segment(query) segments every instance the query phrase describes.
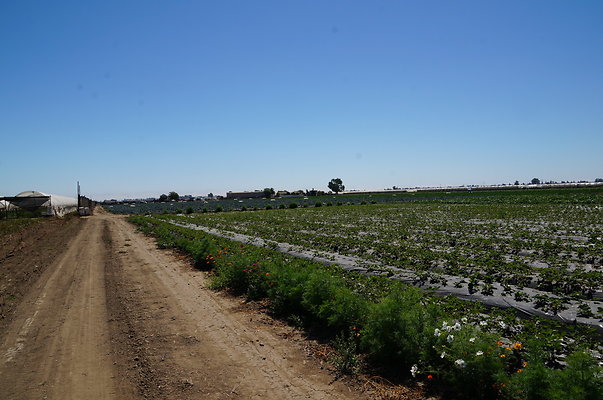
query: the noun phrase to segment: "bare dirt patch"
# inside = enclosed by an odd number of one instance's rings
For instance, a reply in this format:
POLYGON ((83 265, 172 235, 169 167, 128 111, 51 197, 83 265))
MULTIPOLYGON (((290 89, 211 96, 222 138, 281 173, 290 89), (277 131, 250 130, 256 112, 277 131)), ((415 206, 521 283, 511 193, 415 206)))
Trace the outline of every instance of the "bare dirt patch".
POLYGON ((11 321, 15 307, 19 304, 25 294, 30 290, 31 286, 57 257, 64 252, 70 240, 75 237, 86 221, 76 218, 66 218, 62 219, 50 219, 41 221, 15 233, 0 237, 0 335, 11 321))

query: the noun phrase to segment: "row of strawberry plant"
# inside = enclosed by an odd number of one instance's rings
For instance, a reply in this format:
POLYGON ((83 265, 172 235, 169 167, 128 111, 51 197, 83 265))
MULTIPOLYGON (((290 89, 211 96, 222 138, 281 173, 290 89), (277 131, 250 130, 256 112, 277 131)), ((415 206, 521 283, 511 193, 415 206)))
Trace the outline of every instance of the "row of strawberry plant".
POLYGON ((565 368, 552 369, 545 365, 550 354, 546 337, 536 335, 529 341, 520 341, 514 337, 506 322, 475 312, 463 315, 445 299, 428 296, 410 287, 381 278, 342 273, 338 268, 325 266, 308 261, 289 257, 267 249, 241 244, 201 232, 172 225, 154 218, 131 217, 141 230, 156 235, 160 246, 177 248, 192 255, 198 267, 211 269, 214 275, 213 284, 215 288, 224 288, 252 299, 269 298, 272 311, 279 315, 314 329, 322 328, 333 337, 344 337, 367 356, 371 366, 391 375, 400 374, 422 380, 430 387, 457 398, 578 399, 599 398, 603 393, 601 382, 602 371, 594 358, 579 350, 569 355, 564 362, 565 368))
MULTIPOLYGON (((414 203, 393 205, 359 206, 326 209, 286 210, 252 213, 229 213, 221 215, 198 214, 188 218, 172 216, 166 218, 258 236, 305 247, 309 249, 357 256, 372 261, 408 269, 461 276, 468 279, 476 276, 494 278, 497 283, 532 286, 559 295, 589 300, 602 290, 601 255, 603 251, 603 234, 600 224, 603 213, 598 209, 574 211, 575 207, 544 205, 526 207, 511 205, 492 211, 490 207, 441 204, 414 203), (588 234, 592 239, 587 244, 566 237, 552 238, 548 232, 534 232, 534 228, 520 228, 525 222, 537 227, 544 215, 566 225, 566 231, 573 227, 572 231, 560 233, 586 234, 584 227, 577 222, 583 214, 588 215, 593 226, 588 234), (550 278, 561 274, 571 276, 564 285, 558 285, 550 278), (560 211, 565 211, 568 216, 560 218, 560 211), (532 220, 527 220, 526 212, 531 215, 532 220)), ((582 240, 589 239, 584 236, 576 236, 582 240)))

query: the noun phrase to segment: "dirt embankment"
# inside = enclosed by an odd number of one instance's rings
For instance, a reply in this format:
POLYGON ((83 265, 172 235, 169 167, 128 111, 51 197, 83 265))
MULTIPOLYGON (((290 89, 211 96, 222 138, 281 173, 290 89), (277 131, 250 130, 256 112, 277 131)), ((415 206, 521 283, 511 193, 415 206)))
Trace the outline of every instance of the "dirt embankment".
POLYGON ((29 256, 26 249, 34 243, 22 245, 23 256, 14 254, 9 277, 23 273, 30 278, 19 280, 20 296, 6 318, 0 334, 0 386, 3 398, 12 399, 138 399, 360 399, 369 397, 335 380, 324 364, 310 355, 311 345, 294 329, 279 323, 228 296, 208 290, 205 274, 191 269, 189 264, 169 252, 157 250, 152 240, 139 234, 121 217, 103 214, 67 223, 53 235, 41 235, 35 243, 48 249, 45 268, 35 275, 27 274, 29 256))

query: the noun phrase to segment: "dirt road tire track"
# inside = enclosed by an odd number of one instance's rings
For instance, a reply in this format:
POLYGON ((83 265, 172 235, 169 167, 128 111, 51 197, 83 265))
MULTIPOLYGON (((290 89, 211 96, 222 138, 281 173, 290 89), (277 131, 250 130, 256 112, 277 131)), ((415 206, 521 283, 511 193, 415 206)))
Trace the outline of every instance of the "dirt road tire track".
POLYGON ((82 221, 82 228, 72 240, 65 244, 65 250, 42 274, 15 309, 14 317, 0 337, 0 386, 2 398, 11 399, 257 399, 360 399, 365 397, 336 380, 314 359, 308 356, 307 344, 296 331, 240 304, 239 300, 208 290, 206 274, 191 269, 190 264, 168 251, 158 251, 153 240, 138 233, 122 217, 100 213, 82 221))
POLYGON ((64 253, 44 271, 17 307, 14 318, 4 335, 0 349, 0 385, 6 399, 34 399, 53 398, 58 399, 111 398, 116 392, 113 384, 114 372, 111 361, 105 299, 104 274, 105 248, 102 244, 100 234, 103 221, 99 219, 89 219, 82 222, 83 226, 76 236, 66 245, 64 253))
POLYGON ((133 231, 133 227, 120 217, 110 217, 113 245, 119 257, 121 282, 127 282, 129 288, 124 304, 136 304, 138 326, 137 331, 146 346, 144 353, 151 358, 145 361, 162 379, 161 392, 170 398, 241 399, 356 399, 363 398, 340 382, 335 382, 332 376, 307 354, 306 344, 293 328, 274 322, 264 314, 248 311, 238 300, 207 289, 207 279, 204 273, 193 270, 188 262, 178 260, 170 251, 158 251, 153 240, 133 231))
POLYGON ((0 237, 0 336, 12 320, 16 306, 20 303, 24 296, 52 262, 64 252, 66 243, 78 233, 85 221, 70 217, 65 219, 55 220, 44 220, 19 232, 0 237))

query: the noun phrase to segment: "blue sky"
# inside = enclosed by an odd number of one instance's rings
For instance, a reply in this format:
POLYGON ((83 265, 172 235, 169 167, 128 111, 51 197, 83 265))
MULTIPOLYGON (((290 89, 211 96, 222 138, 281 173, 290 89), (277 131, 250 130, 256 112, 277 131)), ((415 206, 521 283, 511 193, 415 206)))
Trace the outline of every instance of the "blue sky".
POLYGON ((348 189, 506 183, 539 177, 544 180, 592 180, 603 175, 603 2, 599 1, 227 1, 8 1, 0 3, 0 195, 13 195, 26 189, 73 196, 78 179, 84 193, 97 199, 154 196, 171 191, 195 195, 273 187, 277 189, 324 189, 331 178, 340 177, 348 189))

